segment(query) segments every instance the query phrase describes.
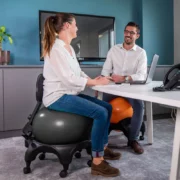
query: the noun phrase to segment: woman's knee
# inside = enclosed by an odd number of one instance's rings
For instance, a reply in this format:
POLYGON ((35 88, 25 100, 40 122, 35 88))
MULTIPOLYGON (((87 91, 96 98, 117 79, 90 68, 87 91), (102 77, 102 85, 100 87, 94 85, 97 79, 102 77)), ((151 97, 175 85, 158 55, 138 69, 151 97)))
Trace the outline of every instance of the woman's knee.
POLYGON ((106 122, 108 118, 108 110, 107 109, 103 107, 99 107, 97 110, 97 119, 101 119, 99 120, 106 122))

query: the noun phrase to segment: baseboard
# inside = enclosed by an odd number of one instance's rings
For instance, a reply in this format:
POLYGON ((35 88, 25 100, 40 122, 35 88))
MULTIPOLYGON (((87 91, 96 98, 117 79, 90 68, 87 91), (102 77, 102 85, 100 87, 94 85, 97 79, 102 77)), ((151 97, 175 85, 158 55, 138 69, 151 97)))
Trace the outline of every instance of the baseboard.
POLYGON ((0 132, 0 139, 8 138, 13 137, 17 137, 22 135, 22 130, 13 130, 11 131, 4 131, 0 132))
MULTIPOLYGON (((153 116, 153 120, 167 119, 172 118, 171 115, 171 113, 168 113, 164 114, 154 114, 153 116)), ((144 115, 144 120, 146 120, 146 115, 144 115)))
POLYGON ((171 115, 171 113, 168 113, 164 114, 157 114, 153 115, 153 120, 167 119, 172 118, 171 115))

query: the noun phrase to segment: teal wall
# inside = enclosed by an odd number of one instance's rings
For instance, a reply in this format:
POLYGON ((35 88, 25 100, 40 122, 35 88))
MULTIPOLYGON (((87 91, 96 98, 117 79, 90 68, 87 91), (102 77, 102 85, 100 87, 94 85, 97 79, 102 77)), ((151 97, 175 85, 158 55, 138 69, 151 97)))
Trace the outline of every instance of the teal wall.
POLYGON ((61 12, 67 12, 83 14, 87 14, 107 16, 114 16, 116 20, 115 24, 116 28, 116 43, 122 43, 124 26, 130 21, 136 21, 142 29, 140 38, 137 43, 141 46, 143 45, 147 52, 149 61, 150 62, 152 54, 156 53, 160 55, 160 60, 159 64, 173 64, 173 9, 172 0, 33 0, 29 1, 19 0, 1 0, 0 25, 6 25, 8 32, 12 34, 14 41, 14 45, 9 45, 9 43, 3 43, 3 49, 11 51, 11 64, 20 65, 34 65, 43 64, 40 62, 39 45, 39 10, 45 10, 61 12))
POLYGON ((4 49, 10 50, 12 54, 11 60, 11 64, 20 65, 34 65, 43 64, 40 62, 39 45, 39 22, 38 15, 39 10, 45 10, 63 12, 68 12, 84 14, 88 14, 110 16, 114 16, 116 19, 116 37, 117 43, 122 42, 123 38, 123 30, 128 21, 135 20, 136 16, 132 10, 132 5, 131 0, 33 0, 29 1, 21 0, 1 0, 1 8, 0 15, 1 19, 0 21, 0 25, 5 25, 10 33, 11 33, 14 39, 14 44, 10 45, 7 43, 3 44, 4 49))
POLYGON ((142 16, 142 11, 143 13, 142 8, 143 8, 142 5, 143 5, 142 2, 144 0, 132 0, 131 3, 132 14, 134 15, 135 20, 134 20, 140 27, 140 36, 138 40, 135 42, 142 47, 143 45, 143 26, 141 25, 143 25, 142 21, 143 23, 142 19, 143 21, 142 16))
POLYGON ((160 56, 158 64, 172 65, 174 62, 174 41, 173 16, 173 0, 143 0, 143 10, 142 15, 143 19, 142 23, 143 29, 143 46, 145 50, 146 48, 149 63, 151 62, 153 54, 156 53, 160 56))

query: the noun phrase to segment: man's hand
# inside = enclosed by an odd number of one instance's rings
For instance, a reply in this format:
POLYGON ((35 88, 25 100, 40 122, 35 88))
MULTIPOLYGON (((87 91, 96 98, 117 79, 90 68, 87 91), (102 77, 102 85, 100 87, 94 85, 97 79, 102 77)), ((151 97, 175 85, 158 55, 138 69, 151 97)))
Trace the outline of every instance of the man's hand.
POLYGON ((111 76, 113 81, 116 83, 120 83, 125 81, 125 77, 123 76, 118 75, 114 74, 111 75, 113 76, 111 76))

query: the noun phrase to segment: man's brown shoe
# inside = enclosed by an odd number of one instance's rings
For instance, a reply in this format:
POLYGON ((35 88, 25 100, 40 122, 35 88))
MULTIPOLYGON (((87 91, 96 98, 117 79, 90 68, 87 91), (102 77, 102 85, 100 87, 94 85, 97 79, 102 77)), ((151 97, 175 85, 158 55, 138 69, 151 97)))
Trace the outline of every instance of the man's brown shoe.
POLYGON ((122 154, 118 152, 114 152, 109 148, 107 147, 104 151, 104 159, 109 160, 116 160, 120 159, 121 155, 122 154))
POLYGON ((130 145, 131 147, 134 151, 135 153, 139 154, 143 154, 144 153, 144 149, 142 147, 138 142, 139 141, 134 140, 133 141, 129 141, 128 143, 129 147, 130 145))
POLYGON ((105 177, 112 177, 119 176, 120 174, 120 173, 119 169, 113 167, 109 165, 109 163, 104 160, 98 165, 95 165, 92 161, 91 170, 91 174, 96 175, 101 175, 105 177))

